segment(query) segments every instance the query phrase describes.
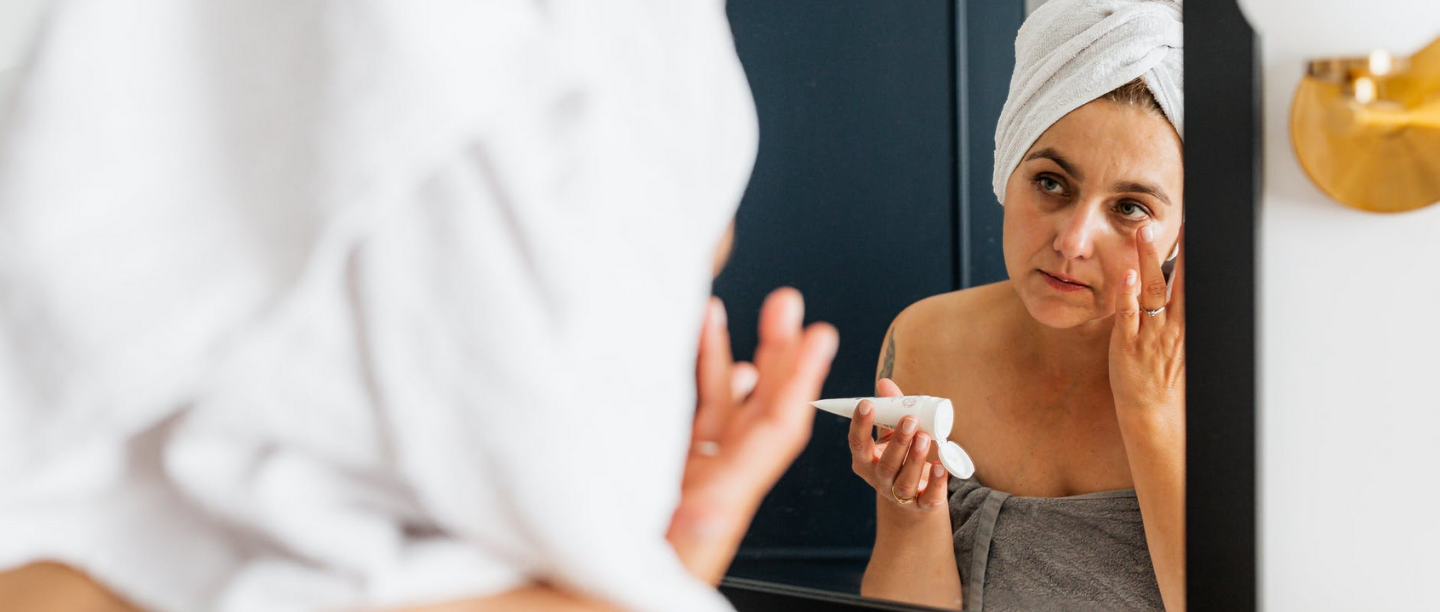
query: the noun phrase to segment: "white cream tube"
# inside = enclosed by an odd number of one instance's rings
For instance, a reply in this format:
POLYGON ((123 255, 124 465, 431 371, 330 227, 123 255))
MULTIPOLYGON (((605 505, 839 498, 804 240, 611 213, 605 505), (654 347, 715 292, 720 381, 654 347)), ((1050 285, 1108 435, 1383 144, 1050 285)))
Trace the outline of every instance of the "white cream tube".
POLYGON ((870 400, 874 405, 873 419, 876 424, 894 428, 902 418, 908 415, 916 415, 919 420, 919 429, 937 440, 946 440, 951 432, 953 423, 953 405, 949 399, 924 395, 918 396, 886 397, 867 397, 817 400, 811 404, 818 409, 847 418, 853 418, 855 411, 862 400, 870 400))
POLYGON ((968 478, 973 475, 974 465, 967 453, 957 444, 949 440, 954 418, 953 405, 949 399, 922 395, 917 396, 823 399, 811 403, 815 408, 847 418, 853 418, 856 409, 862 400, 870 400, 874 405, 873 419, 876 424, 894 428, 906 415, 916 415, 919 421, 919 430, 928 433, 937 444, 938 455, 947 471, 960 478, 968 478))

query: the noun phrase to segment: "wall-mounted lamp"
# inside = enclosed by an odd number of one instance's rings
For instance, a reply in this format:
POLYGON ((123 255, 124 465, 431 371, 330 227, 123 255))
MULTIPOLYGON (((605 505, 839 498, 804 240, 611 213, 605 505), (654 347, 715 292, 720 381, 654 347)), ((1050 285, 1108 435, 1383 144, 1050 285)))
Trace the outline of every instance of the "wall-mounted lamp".
POLYGON ((1440 39, 1413 55, 1401 58, 1379 50, 1366 57, 1313 60, 1297 90, 1291 114, 1291 139, 1300 163, 1315 184, 1337 201, 1358 209, 1377 212, 1405 212, 1440 202, 1440 39))

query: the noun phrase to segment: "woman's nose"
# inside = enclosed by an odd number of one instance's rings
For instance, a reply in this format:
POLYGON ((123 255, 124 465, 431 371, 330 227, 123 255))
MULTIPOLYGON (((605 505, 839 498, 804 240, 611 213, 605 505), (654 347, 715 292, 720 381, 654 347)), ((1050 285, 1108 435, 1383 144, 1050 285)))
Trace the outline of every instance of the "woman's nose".
POLYGON ((1070 208, 1060 220, 1053 246, 1065 259, 1087 259, 1092 255, 1097 234, 1101 229, 1102 217, 1094 207, 1076 206, 1070 208))

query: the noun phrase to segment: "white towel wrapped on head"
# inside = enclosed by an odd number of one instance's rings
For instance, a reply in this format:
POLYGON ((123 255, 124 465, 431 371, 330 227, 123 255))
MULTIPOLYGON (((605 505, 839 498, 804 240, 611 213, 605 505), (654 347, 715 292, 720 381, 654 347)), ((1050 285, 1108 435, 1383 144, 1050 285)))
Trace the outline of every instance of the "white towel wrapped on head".
POLYGON ((1016 38, 1016 64, 1005 104, 997 126, 993 190, 1003 205, 1005 184, 1027 150, 1046 130, 1070 112, 1135 79, 1142 78, 1183 140, 1184 103, 1182 6, 1180 0, 1051 0, 1027 18, 1016 38))
POLYGON ((754 109, 721 3, 666 0, 523 0, 410 2, 399 0, 153 0, 142 7, 105 0, 55 1, 0 131, 0 571, 44 559, 67 563, 150 612, 297 612, 394 608, 492 595, 541 582, 631 611, 730 611, 722 595, 687 571, 664 537, 679 495, 695 404, 694 363, 716 246, 740 199, 758 143, 754 109))

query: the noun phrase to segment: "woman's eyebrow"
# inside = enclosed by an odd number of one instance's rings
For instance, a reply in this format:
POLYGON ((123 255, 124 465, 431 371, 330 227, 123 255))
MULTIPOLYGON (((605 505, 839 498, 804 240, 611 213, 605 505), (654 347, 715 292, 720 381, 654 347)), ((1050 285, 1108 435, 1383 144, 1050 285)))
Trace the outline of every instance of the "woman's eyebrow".
POLYGON ((1154 185, 1146 183, 1134 182, 1117 182, 1112 187, 1113 191, 1119 193, 1142 193, 1150 195, 1158 199, 1167 206, 1173 205, 1169 199, 1161 189, 1154 185))
POLYGON ((1026 157, 1024 161, 1030 161, 1038 159, 1049 159, 1058 165, 1066 172, 1078 180, 1083 181, 1084 177, 1083 173, 1079 171, 1077 167, 1057 151, 1055 149, 1047 147, 1036 151, 1026 157))

